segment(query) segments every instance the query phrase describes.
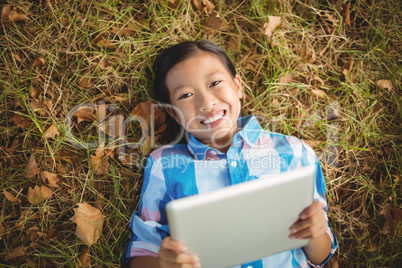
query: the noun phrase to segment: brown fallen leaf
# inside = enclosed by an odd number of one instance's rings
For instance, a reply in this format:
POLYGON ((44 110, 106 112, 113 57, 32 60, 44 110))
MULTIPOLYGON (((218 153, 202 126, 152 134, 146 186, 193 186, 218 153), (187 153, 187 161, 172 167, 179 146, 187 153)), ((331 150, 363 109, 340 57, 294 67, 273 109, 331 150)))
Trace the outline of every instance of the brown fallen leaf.
POLYGON ((374 113, 378 112, 381 108, 381 106, 382 106, 380 102, 376 103, 372 108, 372 113, 374 113))
POLYGON ((45 65, 45 59, 41 57, 40 57, 36 59, 33 63, 31 67, 33 68, 34 67, 41 66, 45 65))
POLYGON ((13 155, 17 148, 20 143, 20 139, 16 138, 12 141, 12 142, 7 151, 7 152, 9 155, 13 155))
POLYGON ((36 242, 40 237, 44 236, 44 233, 39 231, 39 228, 35 226, 30 228, 27 231, 27 233, 30 237, 31 242, 36 242))
POLYGON ((222 20, 217 12, 213 12, 208 18, 205 22, 204 26, 214 31, 218 31, 221 30, 222 27, 224 23, 223 24, 223 20, 222 20))
POLYGON ((75 214, 70 220, 77 224, 76 232, 75 233, 79 239, 85 243, 91 244, 96 243, 99 238, 102 231, 103 224, 105 217, 100 210, 86 203, 79 203, 77 208, 74 209, 75 214))
POLYGON ((344 18, 345 23, 349 26, 351 26, 350 15, 350 5, 351 3, 349 1, 342 5, 344 18))
POLYGON ((142 102, 135 107, 131 112, 131 115, 135 117, 138 116, 142 117, 146 121, 148 125, 143 127, 143 129, 151 129, 150 124, 151 126, 151 121, 154 125, 153 130, 160 130, 154 134, 158 134, 164 131, 166 127, 165 118, 165 114, 159 109, 155 103, 150 100, 146 101, 148 102, 142 102), (153 106, 153 115, 151 109, 153 106), (161 126, 165 126, 161 128, 160 129, 161 126))
POLYGON ((20 203, 20 200, 17 198, 12 194, 5 190, 3 190, 3 193, 10 202, 20 203))
POLYGON ((116 27, 112 27, 112 30, 111 30, 113 34, 118 34, 122 36, 133 35, 137 34, 136 33, 136 32, 132 30, 127 27, 121 28, 116 27))
POLYGON ((316 55, 314 51, 313 51, 310 53, 307 52, 307 49, 305 49, 303 53, 305 61, 310 64, 314 63, 316 60, 316 55))
POLYGON ((96 150, 95 154, 90 157, 90 162, 92 170, 94 171, 96 175, 105 175, 109 173, 109 170, 110 164, 108 160, 110 155, 113 153, 113 149, 111 153, 108 149, 106 149, 105 149, 101 147, 96 150))
POLYGON ((10 25, 15 22, 20 21, 24 21, 29 19, 27 15, 24 14, 15 7, 11 5, 4 5, 2 9, 1 20, 1 22, 5 25, 10 25))
POLYGON ((40 94, 41 93, 39 88, 35 87, 32 87, 31 89, 30 96, 35 99, 39 99, 38 98, 40 94))
POLYGON ((387 89, 391 91, 393 89, 393 85, 391 80, 386 80, 382 79, 378 81, 377 84, 378 89, 382 90, 383 89, 387 89))
POLYGON ((310 92, 314 95, 320 98, 325 99, 327 98, 327 96, 325 92, 319 89, 311 89, 310 92))
POLYGON ((96 115, 96 111, 94 108, 88 107, 82 106, 84 107, 80 107, 74 114, 75 117, 77 117, 77 122, 80 123, 83 121, 91 122, 95 121, 97 117, 96 115))
POLYGON ((265 35, 268 36, 269 39, 272 47, 276 45, 272 40, 273 34, 274 29, 281 24, 281 17, 275 16, 268 16, 269 20, 270 21, 266 23, 265 22, 263 26, 265 35))
POLYGON ((56 174, 47 171, 43 171, 39 174, 41 174, 41 177, 44 183, 46 183, 49 187, 54 188, 55 188, 59 187, 57 183, 60 181, 60 176, 56 174))
POLYGON ((192 0, 192 1, 194 5, 198 11, 202 11, 203 7, 202 4, 202 0, 192 0))
POLYGON ((37 165, 34 156, 34 154, 32 154, 31 153, 30 158, 25 168, 25 178, 30 179, 31 179, 37 175, 38 173, 39 175, 40 170, 37 165))
POLYGON ((58 153, 58 158, 63 161, 70 162, 68 163, 72 163, 78 158, 78 154, 76 152, 69 150, 60 150, 58 153))
POLYGON ((169 0, 168 5, 169 8, 173 9, 177 9, 180 4, 180 0, 169 0))
POLYGON ((38 187, 37 185, 32 189, 33 188, 28 188, 28 191, 27 198, 30 203, 35 205, 40 203, 48 199, 52 196, 53 193, 48 187, 44 186, 38 187))
POLYGON ((15 248, 11 250, 11 252, 7 255, 5 256, 5 260, 8 261, 8 260, 23 256, 25 255, 24 247, 22 246, 15 248))
POLYGON ((84 267, 90 267, 91 265, 91 258, 89 254, 90 252, 90 247, 86 246, 84 246, 79 256, 79 264, 78 262, 77 268, 84 267))
POLYGON ((22 128, 26 128, 30 127, 33 122, 32 121, 30 118, 23 116, 19 114, 15 113, 13 117, 11 119, 15 124, 22 128))
POLYGON ((52 124, 45 132, 45 134, 44 132, 46 138, 53 138, 57 135, 59 135, 59 133, 57 128, 55 124, 52 124))
POLYGON ((205 6, 204 10, 207 15, 208 13, 213 11, 215 9, 215 5, 214 5, 208 0, 202 0, 202 1, 205 6))
POLYGON ((272 38, 274 29, 278 26, 280 25, 281 21, 281 17, 275 16, 268 16, 269 20, 269 22, 263 24, 265 25, 263 26, 265 35, 266 35, 270 38, 272 38))
POLYGON ((97 43, 98 46, 101 47, 111 49, 115 48, 115 44, 111 41, 106 39, 106 38, 99 40, 97 43))
POLYGON ((85 88, 90 88, 88 87, 92 86, 92 79, 90 75, 90 71, 86 71, 83 75, 83 76, 80 81, 79 84, 80 87, 85 88))
POLYGON ((349 80, 351 70, 352 70, 354 64, 354 60, 353 59, 349 59, 345 65, 345 66, 342 72, 343 73, 346 80, 349 80))

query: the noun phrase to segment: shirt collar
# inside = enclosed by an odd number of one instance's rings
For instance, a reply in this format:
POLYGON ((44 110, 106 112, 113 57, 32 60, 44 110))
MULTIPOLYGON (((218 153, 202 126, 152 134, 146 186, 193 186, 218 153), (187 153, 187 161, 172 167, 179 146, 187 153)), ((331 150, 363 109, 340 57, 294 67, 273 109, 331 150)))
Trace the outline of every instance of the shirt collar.
MULTIPOLYGON (((237 122, 239 131, 234 135, 233 141, 233 145, 235 145, 243 140, 244 140, 251 149, 257 141, 262 131, 262 129, 258 121, 253 114, 249 116, 240 117, 237 122)), ((187 146, 188 150, 193 155, 196 160, 204 160, 208 150, 213 150, 221 154, 220 152, 204 144, 197 140, 194 136, 190 134, 187 146)))

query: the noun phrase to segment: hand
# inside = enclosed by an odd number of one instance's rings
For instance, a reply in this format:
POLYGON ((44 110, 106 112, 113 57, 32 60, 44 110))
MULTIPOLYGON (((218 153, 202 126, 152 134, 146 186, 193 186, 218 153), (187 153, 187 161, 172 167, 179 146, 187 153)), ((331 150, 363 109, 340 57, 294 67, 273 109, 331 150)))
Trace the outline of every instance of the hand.
POLYGON ((327 225, 327 221, 325 216, 325 212, 318 201, 314 201, 311 205, 304 209, 299 215, 299 219, 289 228, 291 232, 288 238, 295 239, 313 239, 321 236, 326 233, 327 225))
POLYGON ((185 245, 174 240, 167 236, 162 242, 161 248, 158 254, 159 256, 159 262, 161 267, 164 268, 176 267, 185 268, 196 268, 201 267, 199 258, 187 252, 188 249, 185 245))

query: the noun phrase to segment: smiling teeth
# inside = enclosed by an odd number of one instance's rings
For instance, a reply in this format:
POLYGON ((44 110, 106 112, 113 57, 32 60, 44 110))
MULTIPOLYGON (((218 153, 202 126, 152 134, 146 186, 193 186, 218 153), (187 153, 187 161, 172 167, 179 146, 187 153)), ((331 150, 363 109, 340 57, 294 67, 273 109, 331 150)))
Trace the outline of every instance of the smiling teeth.
POLYGON ((203 121, 204 124, 209 124, 214 122, 222 118, 224 114, 224 112, 222 112, 218 114, 211 118, 206 119, 208 120, 203 121))

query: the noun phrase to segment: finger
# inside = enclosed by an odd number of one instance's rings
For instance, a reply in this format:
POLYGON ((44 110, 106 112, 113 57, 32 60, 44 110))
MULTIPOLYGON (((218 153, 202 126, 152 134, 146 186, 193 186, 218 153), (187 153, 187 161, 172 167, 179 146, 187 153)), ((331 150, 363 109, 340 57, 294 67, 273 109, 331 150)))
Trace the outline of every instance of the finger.
POLYGON ((300 219, 305 219, 314 215, 314 214, 320 212, 318 211, 323 211, 323 210, 319 202, 317 201, 313 201, 313 203, 302 211, 299 215, 300 219))
POLYGON ((289 238, 294 239, 310 239, 318 237, 326 233, 326 226, 317 226, 319 227, 310 228, 306 228, 299 231, 295 233, 291 233, 289 236, 289 238))
POLYGON ((327 222, 326 217, 325 217, 323 212, 318 212, 310 217, 303 220, 300 220, 295 223, 289 228, 292 233, 295 233, 299 231, 307 228, 311 228, 316 229, 320 227, 328 225, 325 223, 327 222))
POLYGON ((198 263, 199 264, 181 264, 166 262, 160 262, 160 267, 163 268, 199 268, 202 266, 198 263))
POLYGON ((166 238, 162 240, 161 248, 167 249, 180 252, 187 252, 188 248, 184 244, 172 239, 171 237, 166 237, 166 238))
POLYGON ((180 253, 175 251, 169 250, 161 250, 159 254, 160 259, 164 261, 169 262, 181 264, 192 264, 199 263, 199 258, 196 256, 186 253, 180 253))

